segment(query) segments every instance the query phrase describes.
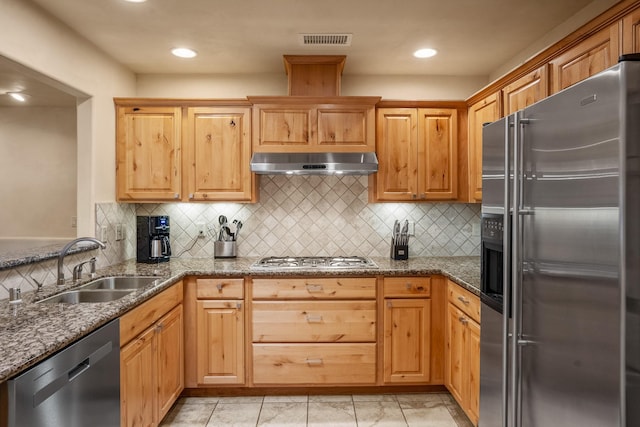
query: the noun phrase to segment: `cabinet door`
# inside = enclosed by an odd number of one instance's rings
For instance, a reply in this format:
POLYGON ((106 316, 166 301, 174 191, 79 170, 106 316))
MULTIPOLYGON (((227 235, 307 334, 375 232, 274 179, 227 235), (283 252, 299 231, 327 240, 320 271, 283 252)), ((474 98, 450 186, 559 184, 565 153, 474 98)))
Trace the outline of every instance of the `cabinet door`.
POLYGON ((118 201, 152 201, 175 200, 180 198, 181 178, 180 158, 181 140, 181 107, 117 107, 116 169, 118 201))
POLYGON ((465 377, 468 378, 468 400, 467 413, 472 422, 477 425, 479 417, 479 404, 480 382, 480 326, 472 320, 469 320, 467 324, 467 346, 466 353, 467 359, 465 365, 468 371, 465 377))
POLYGON ((447 336, 445 352, 445 384, 455 399, 463 406, 465 401, 465 389, 464 366, 466 359, 465 355, 466 329, 462 321, 465 315, 453 305, 449 303, 447 317, 447 336))
POLYGON ((622 21, 622 54, 628 54, 640 52, 640 9, 636 9, 625 16, 622 21))
POLYGON ((250 171, 251 143, 251 108, 195 107, 188 110, 188 138, 185 144, 185 155, 188 165, 184 167, 188 170, 187 189, 190 200, 250 201, 254 192, 252 175, 250 171))
POLYGON ((155 329, 152 327, 121 349, 121 365, 120 369, 121 381, 121 426, 125 427, 134 426, 145 426, 156 425, 157 421, 155 403, 156 405, 155 339, 155 329))
POLYGON ((430 337, 431 301, 427 299, 385 299, 384 316, 384 383, 397 383, 430 382, 430 337))
POLYGON ((458 173, 457 154, 457 111, 453 109, 418 109, 418 191, 420 199, 431 200, 455 200, 457 196, 457 177, 458 173))
POLYGON ((197 300, 197 376, 199 384, 244 384, 244 315, 241 301, 205 300, 197 300))
POLYGON ((512 83, 506 86, 502 90, 502 101, 505 115, 509 115, 530 105, 547 97, 548 95, 548 69, 546 65, 531 72, 512 83))
POLYGON ((550 61, 552 72, 552 93, 555 93, 568 87, 616 64, 619 56, 619 24, 615 23, 608 27, 591 36, 582 42, 550 61))
POLYGON ((500 107, 499 94, 496 93, 478 102, 470 107, 468 116, 469 124, 469 185, 470 191, 469 198, 470 202, 480 202, 482 198, 482 132, 483 124, 492 122, 500 118, 500 107))
POLYGON ((166 315, 156 324, 157 360, 157 387, 158 391, 157 420, 162 420, 182 391, 184 387, 184 380, 183 339, 183 305, 179 305, 166 315))
POLYGON ((316 123, 317 117, 315 109, 309 105, 284 106, 272 105, 258 105, 254 107, 253 127, 255 131, 253 147, 254 151, 278 151, 282 152, 297 151, 309 146, 316 138, 316 123))
POLYGON ((382 108, 377 110, 377 152, 379 160, 379 169, 376 175, 376 199, 382 201, 400 201, 417 199, 418 150, 417 117, 417 110, 412 108, 382 108))
POLYGON ((317 108, 317 115, 318 138, 317 142, 319 151, 375 151, 375 112, 374 107, 368 107, 352 106, 350 107, 339 107, 317 108))

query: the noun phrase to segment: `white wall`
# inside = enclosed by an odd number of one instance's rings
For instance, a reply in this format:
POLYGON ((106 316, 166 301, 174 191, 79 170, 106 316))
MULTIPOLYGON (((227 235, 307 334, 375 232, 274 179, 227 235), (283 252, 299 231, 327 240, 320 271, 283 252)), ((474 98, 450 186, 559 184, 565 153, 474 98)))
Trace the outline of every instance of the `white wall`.
MULTIPOLYGON (((247 96, 287 96, 287 77, 283 68, 282 73, 276 74, 207 75, 145 74, 137 75, 137 96, 142 97, 193 98, 243 98, 247 96)), ((486 77, 420 76, 383 76, 361 75, 344 75, 342 81, 341 96, 381 96, 385 99, 402 100, 463 100, 488 83, 486 77)))
POLYGON ((71 219, 76 216, 76 162, 76 109, 59 107, 21 107, 0 107, 0 182, 4 182, 0 189, 0 198, 3 202, 0 211, 0 238, 67 237, 76 237, 76 229, 72 227, 71 219))
POLYGON ((74 92, 78 96, 86 95, 78 109, 77 133, 78 137, 78 235, 94 235, 94 224, 95 220, 94 201, 113 201, 115 197, 115 121, 113 97, 135 96, 135 75, 105 55, 64 25, 25 0, 0 0, 1 5, 0 22, 2 33, 0 40, 0 54, 49 77, 52 83, 57 83, 65 90, 74 92))

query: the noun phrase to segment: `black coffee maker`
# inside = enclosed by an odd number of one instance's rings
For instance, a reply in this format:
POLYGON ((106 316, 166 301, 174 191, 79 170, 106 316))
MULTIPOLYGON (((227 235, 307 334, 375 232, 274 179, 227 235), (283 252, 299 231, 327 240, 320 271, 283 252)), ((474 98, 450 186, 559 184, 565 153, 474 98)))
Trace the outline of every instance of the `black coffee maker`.
POLYGON ((137 261, 145 263, 156 263, 169 261, 171 254, 171 250, 169 237, 170 231, 169 216, 137 216, 137 261))

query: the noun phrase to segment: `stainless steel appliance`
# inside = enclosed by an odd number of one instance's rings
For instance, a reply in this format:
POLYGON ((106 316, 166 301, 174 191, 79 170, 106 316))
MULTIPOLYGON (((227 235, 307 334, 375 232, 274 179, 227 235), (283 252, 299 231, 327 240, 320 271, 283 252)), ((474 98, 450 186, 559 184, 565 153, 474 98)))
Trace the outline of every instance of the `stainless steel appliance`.
POLYGON ((5 382, 1 387, 3 414, 6 407, 6 416, 0 421, 0 425, 10 427, 80 427, 84 426, 111 427, 120 425, 120 366, 119 321, 116 319, 16 377, 5 382))
POLYGON ((367 175, 377 172, 378 168, 377 156, 373 151, 363 153, 253 153, 250 165, 251 171, 260 174, 316 175, 367 175))
POLYGON ((343 257, 320 257, 316 256, 304 257, 286 257, 269 257, 263 258, 251 265, 251 269, 263 269, 267 270, 280 269, 346 269, 369 268, 379 268, 370 258, 357 256, 343 257))
POLYGON ((480 405, 479 427, 522 427, 573 426, 588 427, 639 426, 640 422, 640 64, 640 55, 624 56, 618 65, 484 128, 483 137, 483 245, 494 246, 494 251, 483 251, 480 405), (503 236, 484 233, 491 223, 497 224, 501 217, 503 236))
POLYGON ((171 255, 170 234, 170 220, 168 216, 137 216, 137 245, 136 250, 138 262, 149 263, 156 263, 169 261, 171 255))

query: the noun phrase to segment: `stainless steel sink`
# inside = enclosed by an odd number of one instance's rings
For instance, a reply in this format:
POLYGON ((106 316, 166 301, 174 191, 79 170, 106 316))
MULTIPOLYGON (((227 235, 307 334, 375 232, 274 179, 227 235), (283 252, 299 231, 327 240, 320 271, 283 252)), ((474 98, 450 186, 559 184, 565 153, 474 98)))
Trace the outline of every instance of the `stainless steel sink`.
POLYGON ((82 286, 81 289, 109 290, 109 289, 118 290, 136 290, 147 286, 155 282, 157 285, 160 281, 159 277, 149 276, 113 276, 111 277, 103 277, 90 282, 82 286))
POLYGON ((130 289, 126 290, 104 289, 100 290, 90 289, 77 289, 79 290, 74 290, 63 292, 39 301, 36 303, 66 303, 70 304, 87 303, 97 303, 115 301, 134 291, 130 289))

